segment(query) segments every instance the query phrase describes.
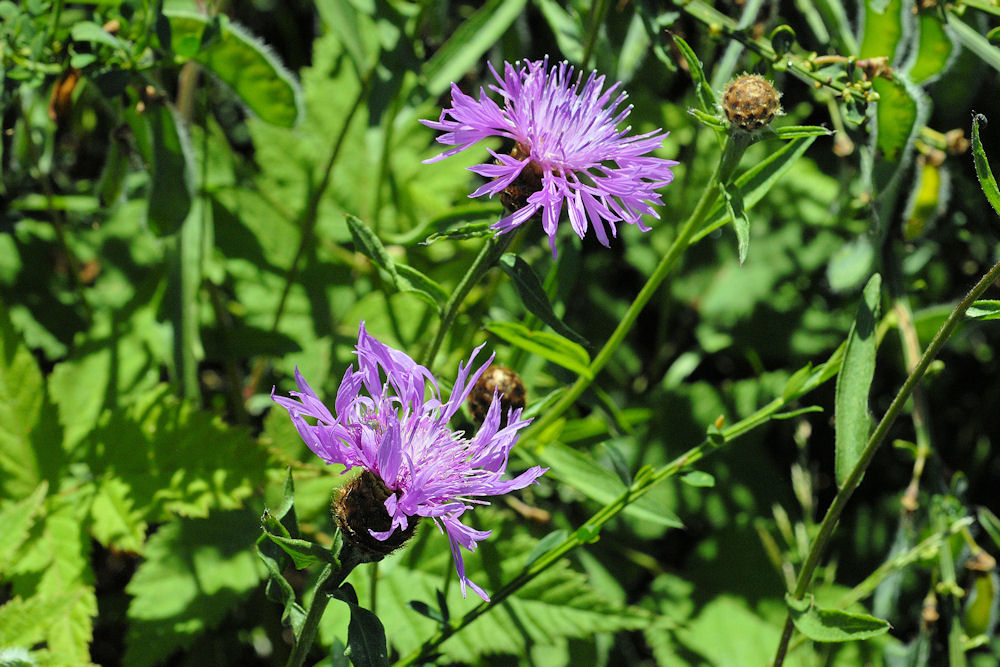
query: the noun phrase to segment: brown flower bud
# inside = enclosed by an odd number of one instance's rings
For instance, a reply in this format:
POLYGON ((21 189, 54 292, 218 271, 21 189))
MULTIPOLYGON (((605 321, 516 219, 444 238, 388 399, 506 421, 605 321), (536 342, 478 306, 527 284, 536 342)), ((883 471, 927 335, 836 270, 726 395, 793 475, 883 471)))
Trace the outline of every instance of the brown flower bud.
POLYGON ((741 129, 751 132, 761 129, 770 123, 776 115, 782 113, 779 101, 780 95, 771 83, 759 75, 743 74, 728 84, 722 96, 722 107, 727 119, 741 129))
POLYGON ((397 530, 384 541, 376 539, 369 531, 383 532, 389 530, 391 523, 391 518, 385 508, 385 502, 392 493, 374 473, 366 470, 345 485, 332 505, 332 512, 342 532, 344 539, 354 545, 363 562, 378 561, 404 545, 414 534, 418 521, 418 517, 410 517, 406 530, 397 530))
POLYGON ((495 391, 500 395, 501 415, 501 426, 506 425, 507 414, 510 409, 524 408, 526 403, 526 393, 523 383, 518 374, 509 368, 499 365, 491 365, 484 372, 477 381, 469 395, 467 401, 470 411, 477 426, 481 426, 489 409, 495 391))

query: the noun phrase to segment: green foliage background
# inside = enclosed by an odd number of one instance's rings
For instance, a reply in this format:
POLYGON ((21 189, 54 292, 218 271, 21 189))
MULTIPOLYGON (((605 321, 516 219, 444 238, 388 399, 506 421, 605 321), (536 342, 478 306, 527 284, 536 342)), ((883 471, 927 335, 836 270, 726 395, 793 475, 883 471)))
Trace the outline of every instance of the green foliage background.
MULTIPOLYGON (((448 296, 488 237, 500 203, 466 198, 480 181, 465 168, 487 160, 485 146, 427 166, 440 147, 417 119, 437 118, 453 80, 468 93, 491 81, 485 63, 545 56, 597 69, 629 90, 633 131, 670 130, 659 156, 680 161, 651 233, 623 228, 609 250, 562 229, 555 262, 539 225, 522 231, 502 265, 472 290, 433 369, 448 385, 460 361, 482 340, 525 379, 531 412, 540 417, 591 364, 691 212, 718 160, 720 135, 687 111, 715 114, 672 35, 685 37, 716 95, 734 73, 761 72, 783 92, 781 126, 824 125, 837 134, 795 144, 805 153, 776 167, 782 140, 772 136, 748 148, 739 173, 747 206, 750 242, 739 244, 722 201, 607 366, 562 420, 521 443, 514 467, 541 461, 552 471, 518 498, 476 510, 478 527, 495 533, 466 563, 471 577, 494 592, 622 493, 644 466, 661 467, 728 425, 759 415, 749 427, 624 509, 596 536, 437 647, 440 663, 758 665, 772 660, 789 606, 785 600, 842 476, 834 452, 854 464, 834 415, 869 433, 869 410, 877 421, 952 306, 997 258, 998 220, 982 192, 968 148, 973 111, 1000 121, 996 2, 976 0, 917 8, 899 0, 714 3, 340 0, 305 2, 2 2, 0 105, 0 657, 36 664, 275 664, 289 654, 280 606, 265 597, 266 568, 255 552, 262 511, 280 504, 287 468, 293 472, 301 534, 328 545, 334 529, 326 508, 342 478, 311 455, 269 393, 289 391, 296 366, 321 396, 332 397, 352 354, 360 319, 380 339, 416 357, 428 345, 448 296), (879 272, 881 315, 864 347, 874 355, 874 379, 861 375, 835 392, 837 350, 852 330, 865 284, 879 272)), ((1000 549, 997 440, 1000 433, 1000 328, 986 319, 962 324, 879 452, 844 515, 811 590, 818 605, 886 618, 893 629, 862 641, 829 643, 807 610, 789 655, 790 664, 997 664, 998 578, 993 559, 1000 549)), ((459 595, 447 544, 430 526, 405 550, 350 577, 362 606, 375 609, 386 630, 391 658, 404 658, 477 604, 459 595)), ((342 665, 350 608, 335 599, 323 619, 313 658, 342 665)), ((986 156, 1000 161, 995 124, 979 126, 986 156)), ((284 572, 296 593, 306 591, 314 569, 284 572)))

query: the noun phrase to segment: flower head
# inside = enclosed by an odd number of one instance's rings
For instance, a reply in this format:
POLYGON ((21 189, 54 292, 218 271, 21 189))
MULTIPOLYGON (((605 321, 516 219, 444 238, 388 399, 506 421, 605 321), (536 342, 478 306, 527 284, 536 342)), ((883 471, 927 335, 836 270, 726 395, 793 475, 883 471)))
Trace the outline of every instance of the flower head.
POLYGON ((503 77, 490 65, 497 84, 489 87, 502 97, 502 107, 488 97, 481 87, 478 101, 452 84, 452 107, 442 111, 439 121, 420 121, 430 128, 444 132, 436 141, 454 147, 425 162, 433 162, 459 153, 486 137, 499 136, 516 142, 510 155, 490 152, 496 161, 469 168, 474 172, 492 179, 469 196, 500 195, 506 206, 515 210, 492 226, 500 233, 509 232, 541 212, 542 224, 555 257, 555 237, 564 202, 572 228, 582 239, 590 225, 601 244, 610 246, 605 223, 617 237, 617 223, 623 221, 648 231, 641 218, 643 214, 659 217, 651 204, 663 204, 656 190, 672 182, 675 162, 646 155, 661 146, 666 134, 659 130, 629 137, 630 126, 619 129, 633 107, 618 108, 628 95, 619 91, 620 82, 604 89, 605 77, 592 72, 584 83, 582 72, 574 78, 574 68, 564 61, 549 68, 548 58, 538 61, 504 65, 503 77))
MULTIPOLYGON (((470 440, 448 427, 448 421, 458 410, 493 357, 475 371, 469 372, 481 345, 464 366, 460 364, 450 399, 444 401, 434 375, 402 352, 385 345, 367 333, 362 322, 356 348, 359 369, 347 368, 334 402, 335 415, 323 403, 296 369, 297 390, 288 397, 271 395, 287 411, 308 448, 327 462, 365 470, 382 483, 376 492, 384 501, 387 530, 367 530, 373 539, 385 542, 397 532, 412 530, 411 523, 427 516, 448 536, 464 596, 467 585, 488 601, 486 592, 466 577, 460 546, 472 552, 491 532, 474 530, 460 522, 461 514, 479 504, 489 504, 479 497, 497 495, 528 486, 547 470, 536 466, 513 479, 503 480, 509 454, 521 431, 531 421, 520 419, 521 409, 509 410, 506 426, 501 428, 500 401, 495 395, 481 428, 470 440)), ((354 517, 337 517, 341 524, 356 524, 354 517)))

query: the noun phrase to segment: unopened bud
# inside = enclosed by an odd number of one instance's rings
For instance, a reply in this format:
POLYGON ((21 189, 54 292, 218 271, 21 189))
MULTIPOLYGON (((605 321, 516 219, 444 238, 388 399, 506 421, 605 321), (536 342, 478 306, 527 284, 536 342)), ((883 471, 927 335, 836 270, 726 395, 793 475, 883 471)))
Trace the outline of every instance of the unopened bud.
POLYGON ((779 101, 780 95, 771 83, 759 75, 743 74, 728 84, 722 96, 722 108, 728 120, 743 130, 751 132, 761 129, 770 123, 774 117, 782 112, 779 101))
POLYGON ((526 394, 523 382, 515 371, 501 365, 492 365, 487 368, 474 385, 467 400, 470 411, 477 425, 482 425, 491 404, 495 391, 500 395, 501 415, 501 425, 505 425, 509 409, 524 409, 526 402, 526 394))
POLYGON ((410 517, 407 529, 394 531, 386 540, 378 540, 368 531, 385 532, 391 527, 391 518, 385 508, 385 502, 393 492, 389 490, 381 479, 373 473, 366 470, 345 485, 333 503, 332 510, 345 540, 352 543, 361 557, 362 562, 378 561, 404 545, 414 534, 418 521, 418 517, 410 517))

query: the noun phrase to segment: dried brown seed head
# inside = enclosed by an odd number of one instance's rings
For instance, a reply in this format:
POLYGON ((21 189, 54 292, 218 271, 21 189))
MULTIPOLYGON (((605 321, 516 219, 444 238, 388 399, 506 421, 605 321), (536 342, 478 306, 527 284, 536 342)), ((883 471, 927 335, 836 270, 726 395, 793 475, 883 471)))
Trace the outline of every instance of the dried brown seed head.
POLYGON ((722 96, 722 108, 728 120, 743 130, 752 132, 761 129, 770 123, 776 115, 781 114, 780 95, 771 83, 759 75, 743 74, 728 84, 722 96))
POLYGON ((516 372, 502 365, 490 365, 476 382, 467 400, 470 411, 477 425, 482 425, 490 406, 495 391, 500 395, 501 415, 501 425, 506 424, 507 414, 510 409, 524 409, 526 402, 526 392, 522 381, 516 372))

